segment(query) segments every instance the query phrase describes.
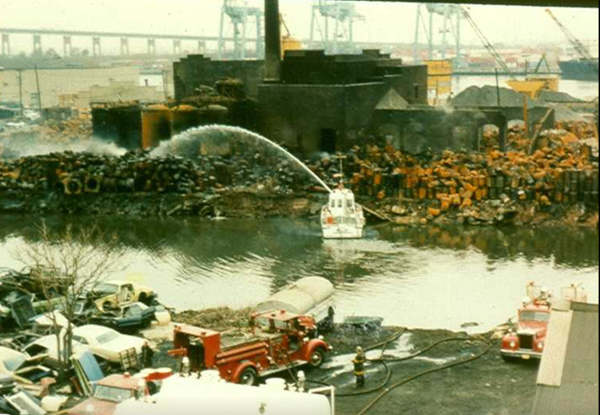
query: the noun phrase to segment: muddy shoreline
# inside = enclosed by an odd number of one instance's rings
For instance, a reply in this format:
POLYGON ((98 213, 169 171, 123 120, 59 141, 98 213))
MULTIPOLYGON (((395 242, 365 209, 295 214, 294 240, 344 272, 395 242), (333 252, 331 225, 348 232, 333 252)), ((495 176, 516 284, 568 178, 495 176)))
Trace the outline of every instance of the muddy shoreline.
MULTIPOLYGON (((535 391, 538 362, 528 361, 509 363, 503 361, 499 352, 502 326, 494 332, 474 334, 444 330, 430 330, 389 326, 367 329, 353 327, 343 323, 337 323, 333 330, 324 334, 325 339, 333 346, 333 351, 321 369, 304 369, 311 388, 324 383, 336 385, 336 414, 353 415, 372 402, 384 389, 402 381, 407 382, 391 390, 370 407, 369 414, 409 413, 414 414, 530 414, 535 391), (368 359, 376 359, 382 356, 387 359, 409 356, 445 339, 454 339, 439 344, 417 357, 400 361, 388 361, 387 366, 390 372, 388 383, 383 385, 387 375, 386 368, 380 363, 372 362, 367 365, 365 388, 361 389, 355 388, 351 362, 356 345, 368 349, 374 345, 378 346, 367 352, 368 359), (469 359, 473 360, 446 368, 447 365, 469 359), (375 389, 371 392, 353 396, 355 392, 367 391, 375 389)), ((234 311, 226 308, 176 313, 173 321, 200 323, 207 328, 219 329, 244 326, 248 309, 234 311)), ((177 368, 177 362, 165 353, 173 346, 169 340, 158 345, 159 352, 155 355, 155 365, 177 368)), ((296 373, 283 373, 276 375, 292 382, 296 373)))
MULTIPOLYGON (((241 190, 210 194, 146 193, 142 192, 130 193, 83 194, 71 196, 55 192, 44 193, 0 192, 0 214, 35 215, 67 215, 88 216, 177 217, 274 218, 279 217, 312 218, 317 222, 320 208, 327 201, 324 193, 271 194, 241 190)), ((357 201, 380 214, 379 218, 367 213, 368 223, 389 222, 400 226, 445 225, 499 226, 507 225, 560 226, 598 228, 598 205, 582 203, 545 207, 534 201, 523 201, 504 203, 499 200, 482 201, 477 210, 454 210, 438 216, 433 216, 427 204, 417 200, 392 198, 376 201, 359 197, 357 201)))

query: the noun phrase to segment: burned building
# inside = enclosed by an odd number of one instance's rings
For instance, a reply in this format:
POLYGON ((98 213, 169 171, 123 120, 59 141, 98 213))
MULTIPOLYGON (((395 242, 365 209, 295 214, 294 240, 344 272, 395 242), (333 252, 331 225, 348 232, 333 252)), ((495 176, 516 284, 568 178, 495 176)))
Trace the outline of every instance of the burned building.
POLYGON ((261 133, 295 150, 303 152, 322 151, 333 152, 358 144, 362 136, 362 130, 368 126, 374 111, 380 105, 390 108, 404 108, 409 104, 427 105, 427 72, 425 66, 405 66, 402 62, 376 50, 365 50, 361 55, 327 55, 321 50, 287 51, 281 63, 280 79, 261 83, 258 88, 258 99, 262 122, 261 133))
POLYGON ((173 75, 175 98, 176 102, 198 95, 205 87, 213 87, 218 81, 226 79, 238 79, 243 83, 245 95, 250 98, 257 98, 258 85, 262 82, 264 75, 264 61, 260 60, 213 60, 200 54, 192 54, 173 63, 173 75))

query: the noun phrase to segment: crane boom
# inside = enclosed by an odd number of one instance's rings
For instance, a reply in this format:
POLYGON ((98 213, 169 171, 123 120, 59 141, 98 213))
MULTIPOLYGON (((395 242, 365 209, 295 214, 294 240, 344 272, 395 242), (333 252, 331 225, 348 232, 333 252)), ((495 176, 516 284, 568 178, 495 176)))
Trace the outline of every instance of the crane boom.
POLYGON ((549 15, 555 22, 559 27, 565 35, 574 48, 580 56, 582 58, 586 60, 592 60, 593 58, 587 49, 568 29, 568 28, 561 23, 552 12, 549 8, 545 9, 545 10, 549 15))
POLYGON ((476 23, 464 7, 460 6, 464 17, 472 27, 475 32, 482 42, 487 51, 490 53, 495 60, 497 64, 501 67, 504 72, 508 74, 513 78, 512 71, 508 67, 501 56, 494 47, 488 40, 483 33, 479 28, 476 23))

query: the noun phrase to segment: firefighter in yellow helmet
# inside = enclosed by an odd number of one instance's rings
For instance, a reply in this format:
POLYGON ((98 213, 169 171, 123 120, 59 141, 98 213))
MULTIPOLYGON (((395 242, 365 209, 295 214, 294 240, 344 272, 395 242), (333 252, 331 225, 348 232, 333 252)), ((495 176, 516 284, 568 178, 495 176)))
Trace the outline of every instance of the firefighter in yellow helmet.
POLYGON ((364 366, 366 359, 365 355, 362 348, 359 345, 356 349, 356 355, 352 362, 353 362, 354 366, 354 373, 356 380, 356 387, 364 387, 365 377, 364 366))

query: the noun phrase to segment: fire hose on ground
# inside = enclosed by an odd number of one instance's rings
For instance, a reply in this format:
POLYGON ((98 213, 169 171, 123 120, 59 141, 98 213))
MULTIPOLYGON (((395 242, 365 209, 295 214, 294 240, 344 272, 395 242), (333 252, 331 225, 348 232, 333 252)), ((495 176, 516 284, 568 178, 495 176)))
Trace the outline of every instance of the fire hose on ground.
MULTIPOLYGON (((443 370, 455 366, 462 365, 480 358, 488 352, 492 345, 488 340, 481 337, 449 337, 435 342, 417 352, 407 356, 394 358, 383 356, 385 348, 390 342, 394 341, 404 333, 406 329, 402 329, 384 341, 366 347, 365 351, 382 347, 381 356, 373 359, 367 359, 368 362, 382 364, 386 372, 384 379, 378 386, 365 390, 335 394, 336 397, 343 397, 363 395, 381 391, 381 393, 368 403, 357 415, 363 415, 377 403, 382 398, 392 390, 411 381, 427 374, 443 370), (486 347, 480 352, 467 358, 450 362, 437 367, 424 370, 401 380, 391 385, 386 387, 392 375, 392 371, 386 363, 404 361, 414 358, 423 354, 440 344, 452 341, 472 341, 485 343, 486 347)), ((307 379, 307 382, 328 386, 332 383, 307 379)))

